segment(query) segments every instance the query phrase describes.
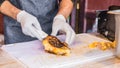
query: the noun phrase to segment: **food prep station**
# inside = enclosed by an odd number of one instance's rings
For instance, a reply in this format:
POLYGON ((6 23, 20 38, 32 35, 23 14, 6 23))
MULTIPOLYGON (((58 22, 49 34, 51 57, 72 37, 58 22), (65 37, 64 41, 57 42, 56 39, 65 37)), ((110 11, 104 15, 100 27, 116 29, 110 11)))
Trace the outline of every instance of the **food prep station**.
MULTIPOLYGON (((105 39, 92 34, 83 33, 81 34, 77 34, 75 40, 72 45, 69 45, 70 49, 71 47, 71 52, 70 56, 60 56, 52 54, 45 52, 42 44, 41 41, 37 40, 32 41, 28 42, 18 43, 6 45, 3 45, 2 48, 1 52, 4 56, 4 58, 6 58, 11 61, 7 62, 4 62, 6 61, 0 63, 0 66, 4 66, 0 68, 10 68, 10 67, 8 66, 13 66, 12 68, 17 68, 15 66, 19 66, 21 68, 88 68, 105 67, 114 66, 118 66, 119 68, 119 65, 117 65, 120 61, 116 58, 115 57, 115 50, 113 49, 103 51, 97 48, 91 49, 87 46, 91 43, 95 41, 107 41, 105 42, 109 41, 105 39)), ((65 39, 65 35, 61 35, 57 37, 62 41, 66 40, 65 39)))

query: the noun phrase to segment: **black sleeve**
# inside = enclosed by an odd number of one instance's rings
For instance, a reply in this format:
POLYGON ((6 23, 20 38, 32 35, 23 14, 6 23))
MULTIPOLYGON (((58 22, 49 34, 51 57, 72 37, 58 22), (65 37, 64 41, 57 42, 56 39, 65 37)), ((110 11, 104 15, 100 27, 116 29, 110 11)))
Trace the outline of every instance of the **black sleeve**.
POLYGON ((0 7, 1 5, 1 4, 6 0, 0 0, 0 7))

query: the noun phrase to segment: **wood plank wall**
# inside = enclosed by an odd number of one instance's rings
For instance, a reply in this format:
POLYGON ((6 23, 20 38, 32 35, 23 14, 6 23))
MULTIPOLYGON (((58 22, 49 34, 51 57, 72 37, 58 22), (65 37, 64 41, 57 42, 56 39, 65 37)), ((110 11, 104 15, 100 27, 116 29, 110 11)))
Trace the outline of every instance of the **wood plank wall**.
POLYGON ((4 30, 3 32, 3 16, 4 15, 0 14, 0 34, 3 34, 4 30))

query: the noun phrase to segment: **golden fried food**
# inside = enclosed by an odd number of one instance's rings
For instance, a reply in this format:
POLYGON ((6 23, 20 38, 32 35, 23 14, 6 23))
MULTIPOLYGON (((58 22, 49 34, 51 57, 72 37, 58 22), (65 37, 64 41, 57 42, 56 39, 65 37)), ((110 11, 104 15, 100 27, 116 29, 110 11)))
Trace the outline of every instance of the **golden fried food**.
POLYGON ((94 42, 90 44, 89 43, 89 48, 98 48, 102 50, 112 49, 116 47, 116 42, 115 41, 113 42, 94 42))
POLYGON ((46 52, 52 53, 58 55, 69 55, 70 53, 70 48, 69 48, 67 43, 63 42, 62 42, 54 36, 48 36, 44 39, 43 40, 42 42, 44 46, 46 52))

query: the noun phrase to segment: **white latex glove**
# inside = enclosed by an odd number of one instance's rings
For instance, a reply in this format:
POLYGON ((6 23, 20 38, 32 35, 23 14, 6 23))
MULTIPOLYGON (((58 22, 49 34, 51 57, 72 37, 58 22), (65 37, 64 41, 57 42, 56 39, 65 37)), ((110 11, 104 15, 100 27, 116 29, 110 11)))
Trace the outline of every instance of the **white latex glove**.
POLYGON ((17 21, 21 24, 22 30, 22 32, 26 35, 30 35, 28 36, 39 38, 37 39, 41 40, 47 36, 47 34, 43 31, 42 30, 40 25, 37 19, 37 18, 30 14, 25 11, 22 11, 18 13, 17 16, 17 21))
POLYGON ((75 32, 74 31, 68 23, 66 23, 66 20, 64 16, 62 15, 58 15, 56 16, 55 16, 52 27, 52 31, 51 35, 56 36, 56 35, 58 32, 60 30, 66 33, 66 38, 65 42, 69 44, 71 44, 74 40, 75 36, 75 32))

